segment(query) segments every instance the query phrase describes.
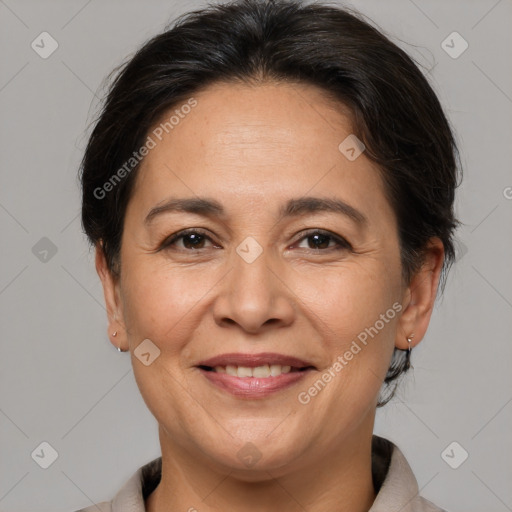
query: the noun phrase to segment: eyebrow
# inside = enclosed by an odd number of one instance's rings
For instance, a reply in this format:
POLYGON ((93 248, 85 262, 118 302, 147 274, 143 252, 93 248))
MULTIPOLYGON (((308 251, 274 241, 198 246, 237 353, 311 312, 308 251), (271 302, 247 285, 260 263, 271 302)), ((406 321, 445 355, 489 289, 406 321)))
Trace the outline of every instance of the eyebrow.
MULTIPOLYGON (((279 209, 279 220, 287 218, 304 216, 311 213, 322 212, 341 214, 349 218, 359 225, 365 227, 368 223, 368 219, 363 213, 347 203, 339 199, 308 196, 289 200, 279 209)), ((164 213, 175 212, 185 212, 200 215, 207 217, 225 217, 226 215, 224 208, 219 202, 213 199, 197 197, 195 198, 171 198, 151 209, 144 220, 144 224, 149 224, 158 216, 164 213)))

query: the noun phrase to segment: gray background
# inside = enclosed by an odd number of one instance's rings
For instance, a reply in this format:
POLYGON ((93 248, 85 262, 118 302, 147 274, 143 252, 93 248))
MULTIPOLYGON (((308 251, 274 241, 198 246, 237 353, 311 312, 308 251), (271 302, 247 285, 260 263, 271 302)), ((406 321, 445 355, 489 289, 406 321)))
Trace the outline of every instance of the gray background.
MULTIPOLYGON (((0 379, 0 511, 71 511, 111 497, 139 466, 160 455, 156 422, 147 410, 135 384, 128 353, 119 354, 108 341, 102 292, 78 217, 80 205, 76 174, 90 124, 101 94, 99 87, 106 74, 176 15, 203 2, 64 0, 56 1, 0 0, 0 161, 1 165, 0 218, 2 233, 0 283, 1 338, 0 379), (42 59, 30 46, 42 31, 48 31, 60 46, 48 59, 42 59), (58 459, 45 471, 30 455, 45 440, 58 452, 58 459)), ((363 0, 352 4, 372 19, 398 43, 424 65, 446 109, 460 141, 466 180, 458 193, 457 214, 464 223, 459 232, 460 258, 449 278, 444 298, 437 304, 428 335, 413 353, 414 370, 403 382, 396 399, 378 412, 375 432, 396 442, 410 461, 423 495, 451 512, 512 511, 512 404, 511 339, 512 325, 512 174, 510 170, 512 138, 512 73, 510 69, 512 5, 510 0, 447 1, 363 0), (469 48, 455 60, 440 45, 455 30, 469 43, 469 48), (440 455, 454 440, 469 453, 468 459, 455 470, 440 455)), ((461 458, 462 449, 456 446, 451 460, 461 458)))

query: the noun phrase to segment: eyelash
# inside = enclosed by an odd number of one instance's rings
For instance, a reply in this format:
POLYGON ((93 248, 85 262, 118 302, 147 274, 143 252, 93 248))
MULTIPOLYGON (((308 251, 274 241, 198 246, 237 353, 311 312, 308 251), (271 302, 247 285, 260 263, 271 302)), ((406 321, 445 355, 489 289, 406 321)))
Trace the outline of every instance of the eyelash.
MULTIPOLYGON (((313 229, 302 233, 302 237, 298 239, 295 243, 300 242, 315 235, 325 236, 333 240, 338 246, 325 249, 307 249, 311 251, 326 252, 334 250, 347 250, 352 251, 353 249, 350 243, 342 237, 335 235, 328 231, 317 229, 313 229)), ((213 243, 212 239, 203 230, 196 228, 190 228, 170 236, 161 245, 160 249, 170 249, 175 243, 177 241, 191 234, 199 235, 213 243)), ((202 249, 182 249, 187 252, 199 251, 202 249)))

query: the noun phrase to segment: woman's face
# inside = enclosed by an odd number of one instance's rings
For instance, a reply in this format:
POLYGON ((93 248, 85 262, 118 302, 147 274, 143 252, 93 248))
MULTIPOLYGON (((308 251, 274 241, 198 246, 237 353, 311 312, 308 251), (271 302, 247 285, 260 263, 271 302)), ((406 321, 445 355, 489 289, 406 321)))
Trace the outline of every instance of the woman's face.
MULTIPOLYGON (((145 402, 160 424, 161 441, 199 460, 246 474, 248 468, 265 470, 305 465, 322 458, 361 432, 371 435, 376 403, 395 345, 407 348, 403 314, 410 296, 402 281, 396 218, 385 196, 378 170, 363 153, 358 157, 353 143, 339 146, 353 131, 342 106, 330 103, 320 89, 306 85, 267 84, 257 86, 218 84, 193 95, 197 103, 192 109, 173 108, 164 120, 180 109, 179 123, 149 133, 156 144, 144 159, 126 212, 121 251, 121 276, 112 286, 115 298, 111 309, 123 329, 115 341, 130 349, 135 376, 145 402), (219 355, 218 366, 262 366, 250 380, 199 368, 200 364, 219 355), (286 372, 286 361, 276 355, 298 358, 297 367, 314 367, 309 370, 267 377, 265 365, 274 363, 273 373, 286 372), (196 210, 172 209, 170 201, 194 199, 196 210), (184 230, 193 232, 171 241, 171 236, 184 230), (249 361, 242 357, 263 354, 262 358, 249 361)), ((237 375, 247 371, 236 367, 237 375)))

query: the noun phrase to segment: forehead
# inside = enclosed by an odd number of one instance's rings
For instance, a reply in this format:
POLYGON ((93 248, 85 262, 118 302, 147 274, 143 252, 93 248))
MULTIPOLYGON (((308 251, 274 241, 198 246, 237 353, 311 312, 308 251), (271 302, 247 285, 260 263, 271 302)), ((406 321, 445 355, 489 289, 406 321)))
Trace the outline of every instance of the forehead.
POLYGON ((162 116, 149 133, 156 143, 142 163, 137 180, 135 193, 146 209, 164 199, 166 195, 208 195, 224 199, 234 206, 239 200, 256 207, 264 202, 268 204, 286 197, 299 197, 305 195, 340 195, 349 202, 367 203, 368 207, 375 206, 376 196, 384 200, 379 169, 363 155, 351 162, 337 148, 352 132, 350 112, 344 105, 329 98, 323 90, 311 85, 275 83, 256 85, 221 83, 209 87, 193 95, 196 104, 192 109, 180 107, 188 102, 176 105, 162 116))

